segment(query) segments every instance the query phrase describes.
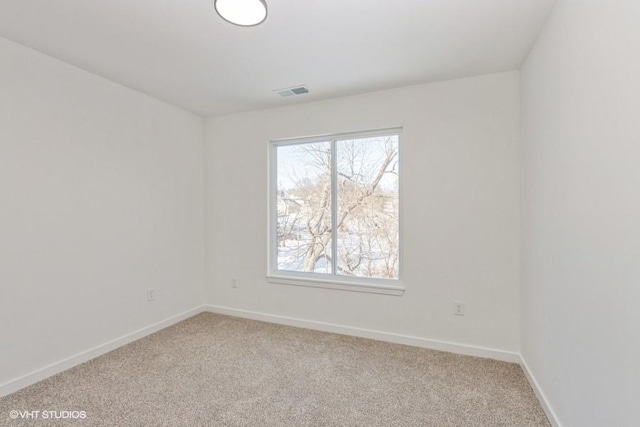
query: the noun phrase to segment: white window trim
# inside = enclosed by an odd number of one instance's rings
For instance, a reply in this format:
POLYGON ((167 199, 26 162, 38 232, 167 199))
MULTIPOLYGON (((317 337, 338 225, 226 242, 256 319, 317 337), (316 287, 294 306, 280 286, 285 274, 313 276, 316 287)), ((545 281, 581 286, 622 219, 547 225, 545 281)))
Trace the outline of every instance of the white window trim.
MULTIPOLYGON (((267 242, 268 248, 268 270, 266 278, 269 283, 287 285, 300 286, 400 296, 404 294, 405 288, 402 282, 403 274, 403 217, 402 177, 399 180, 398 196, 399 200, 399 244, 398 260, 399 266, 397 279, 386 279, 359 277, 351 277, 317 273, 284 271, 277 269, 277 215, 273 215, 272 211, 277 205, 277 148, 282 146, 331 141, 333 146, 336 140, 368 137, 398 135, 398 152, 399 170, 402 175, 402 128, 398 127, 367 131, 321 135, 309 137, 270 140, 268 150, 268 178, 267 182, 268 202, 267 226, 268 234, 267 242)), ((336 200, 336 195, 335 174, 332 174, 332 200, 336 200)), ((337 204, 332 202, 332 210, 337 210, 337 204)), ((332 242, 334 251, 338 242, 332 242)))

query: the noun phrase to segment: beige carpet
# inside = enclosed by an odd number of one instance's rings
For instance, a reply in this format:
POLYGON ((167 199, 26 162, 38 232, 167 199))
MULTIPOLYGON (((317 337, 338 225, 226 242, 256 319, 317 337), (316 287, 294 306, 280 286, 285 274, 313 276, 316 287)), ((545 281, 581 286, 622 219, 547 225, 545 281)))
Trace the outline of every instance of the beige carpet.
POLYGON ((0 425, 159 426, 484 426, 549 426, 546 418, 518 365, 405 346, 205 313, 197 316, 8 396, 0 400, 0 425), (87 417, 76 421, 28 420, 11 420, 10 410, 55 411, 59 417, 65 411, 85 411, 87 417))

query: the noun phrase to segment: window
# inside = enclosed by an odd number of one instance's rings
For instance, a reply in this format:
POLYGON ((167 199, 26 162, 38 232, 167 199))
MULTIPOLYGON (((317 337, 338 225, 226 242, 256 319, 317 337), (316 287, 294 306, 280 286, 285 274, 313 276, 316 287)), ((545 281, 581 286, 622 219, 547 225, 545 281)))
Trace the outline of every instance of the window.
POLYGON ((400 270, 400 226, 399 155, 400 129, 374 132, 336 135, 325 137, 275 141, 271 142, 270 199, 270 253, 269 277, 272 282, 328 287, 382 293, 401 294, 403 289, 399 284, 400 270))

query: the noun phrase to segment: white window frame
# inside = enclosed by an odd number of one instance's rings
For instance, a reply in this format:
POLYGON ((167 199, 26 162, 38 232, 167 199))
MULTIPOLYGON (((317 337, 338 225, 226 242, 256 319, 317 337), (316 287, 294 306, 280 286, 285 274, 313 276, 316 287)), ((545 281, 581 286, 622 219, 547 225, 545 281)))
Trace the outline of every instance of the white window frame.
MULTIPOLYGON (((403 175, 401 150, 402 142, 402 128, 389 128, 359 132, 341 133, 298 138, 276 139, 269 141, 268 189, 268 236, 267 240, 268 248, 268 264, 267 279, 269 283, 343 290, 401 296, 405 290, 402 281, 402 271, 403 261, 402 250, 403 236, 402 217, 403 209, 402 184, 403 180, 401 176, 398 177, 399 221, 398 278, 393 279, 343 276, 335 274, 278 270, 277 265, 278 254, 277 243, 277 178, 277 151, 278 147, 316 142, 332 142, 332 152, 335 153, 336 141, 370 137, 398 136, 398 154, 399 174, 403 175)), ((337 210, 336 165, 337 159, 335 154, 332 158, 332 218, 336 218, 337 210)), ((335 253, 337 245, 336 236, 337 232, 334 228, 332 239, 332 253, 335 253)))

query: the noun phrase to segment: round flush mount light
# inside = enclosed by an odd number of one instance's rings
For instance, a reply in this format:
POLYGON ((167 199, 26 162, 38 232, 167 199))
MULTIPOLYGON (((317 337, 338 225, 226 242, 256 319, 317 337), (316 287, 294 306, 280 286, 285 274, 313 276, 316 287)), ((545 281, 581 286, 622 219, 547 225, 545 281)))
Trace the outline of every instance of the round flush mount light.
POLYGON ((265 0, 213 0, 215 9, 219 16, 226 21, 235 25, 242 26, 254 26, 263 22, 267 16, 267 5, 265 0))

